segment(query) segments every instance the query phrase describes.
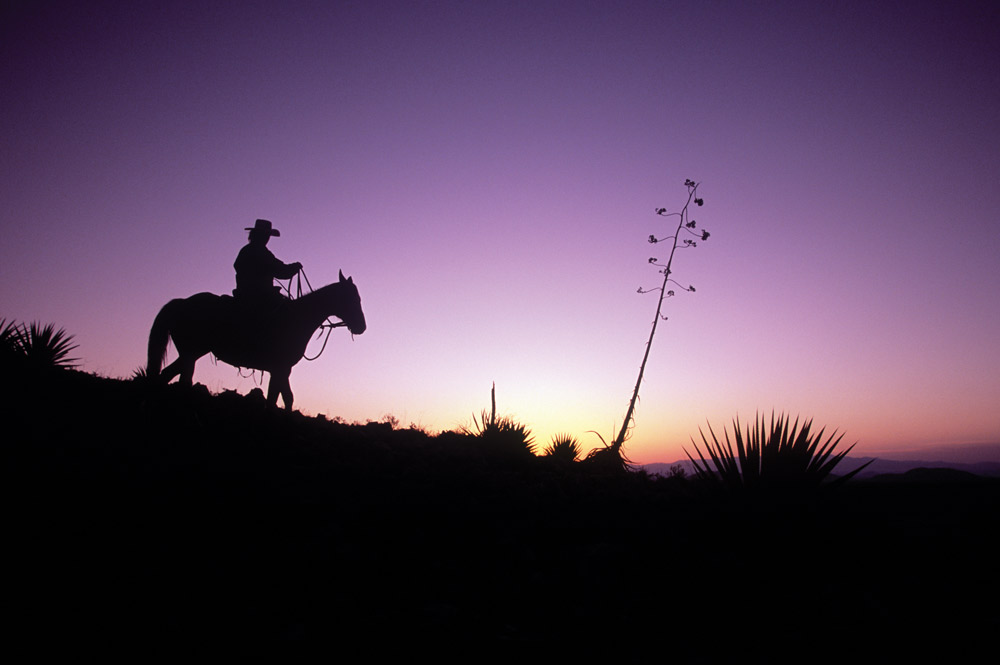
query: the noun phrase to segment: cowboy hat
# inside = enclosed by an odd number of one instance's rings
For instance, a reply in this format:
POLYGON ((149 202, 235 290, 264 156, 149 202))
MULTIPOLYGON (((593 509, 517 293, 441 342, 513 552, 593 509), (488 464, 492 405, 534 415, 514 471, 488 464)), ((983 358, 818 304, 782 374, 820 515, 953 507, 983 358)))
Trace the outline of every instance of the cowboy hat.
POLYGON ((269 220, 261 219, 256 219, 254 227, 245 228, 244 230, 258 233, 269 236, 279 237, 281 233, 277 230, 272 228, 272 224, 269 220))

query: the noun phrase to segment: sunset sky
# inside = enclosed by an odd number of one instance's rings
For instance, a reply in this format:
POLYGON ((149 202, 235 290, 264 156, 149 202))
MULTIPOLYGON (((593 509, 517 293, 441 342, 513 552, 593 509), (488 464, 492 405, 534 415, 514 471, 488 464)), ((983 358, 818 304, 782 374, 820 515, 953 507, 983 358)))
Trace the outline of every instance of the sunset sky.
MULTIPOLYGON (((716 427, 776 409, 842 431, 860 454, 917 455, 921 446, 1000 442, 1000 11, 996 2, 211 2, 22 2, 5 3, 0 26, 0 318, 53 323, 75 335, 83 370, 123 378, 144 364, 148 329, 163 303, 201 291, 227 293, 235 286, 233 262, 255 218, 269 218, 282 233, 268 247, 284 262, 300 261, 314 287, 351 274, 361 291, 369 331, 358 337, 337 329, 320 360, 297 364, 290 377, 298 409, 361 422, 391 416, 434 431, 456 428, 486 407, 495 381, 499 410, 530 426, 543 446, 555 433, 572 433, 589 449, 614 435, 627 409, 656 305, 656 295, 635 293, 660 283, 647 259, 665 251, 645 238, 670 232, 654 209, 679 210, 686 199, 685 178, 697 180, 706 203, 692 215, 712 238, 675 258, 674 277, 698 290, 669 299, 650 357, 628 454, 636 462, 674 462, 707 421, 716 427)), ((205 357, 194 376, 212 390, 252 390, 256 381, 205 357)))

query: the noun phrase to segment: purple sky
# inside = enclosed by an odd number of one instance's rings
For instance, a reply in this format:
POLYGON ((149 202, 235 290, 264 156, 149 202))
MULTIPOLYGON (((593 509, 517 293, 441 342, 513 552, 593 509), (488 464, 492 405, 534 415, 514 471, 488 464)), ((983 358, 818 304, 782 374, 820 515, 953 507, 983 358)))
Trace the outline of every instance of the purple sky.
MULTIPOLYGON (((20 2, 4 9, 0 26, 1 317, 56 323, 75 335, 86 371, 124 377, 143 364, 148 331, 157 310, 171 298, 234 288, 233 262, 255 217, 269 218, 282 233, 269 246, 284 262, 301 261, 315 286, 352 274, 362 294, 369 331, 354 339, 339 329, 318 361, 298 364, 291 376, 298 409, 361 421, 389 415, 437 431, 465 424, 488 403, 495 380, 499 409, 530 426, 544 445, 557 432, 574 434, 589 448, 614 435, 626 409, 655 307, 655 296, 635 292, 659 284, 647 235, 668 233, 653 209, 683 206, 685 177, 699 181, 706 204, 693 216, 713 237, 675 259, 675 277, 698 288, 668 301, 646 373, 629 456, 639 462, 674 461, 706 420, 716 427, 774 408, 839 429, 860 453, 900 452, 926 445, 1000 441, 1000 132, 1000 17, 996 3, 616 2, 20 2)), ((254 381, 205 357, 194 376, 213 390, 254 388, 254 381)))

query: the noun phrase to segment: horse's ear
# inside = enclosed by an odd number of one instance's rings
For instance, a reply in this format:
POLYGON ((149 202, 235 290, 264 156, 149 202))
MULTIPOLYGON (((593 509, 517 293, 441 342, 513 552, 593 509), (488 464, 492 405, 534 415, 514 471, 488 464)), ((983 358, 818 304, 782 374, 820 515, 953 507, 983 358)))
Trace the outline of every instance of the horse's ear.
POLYGON ((342 271, 343 270, 339 270, 339 281, 341 282, 345 281, 345 278, 342 271))

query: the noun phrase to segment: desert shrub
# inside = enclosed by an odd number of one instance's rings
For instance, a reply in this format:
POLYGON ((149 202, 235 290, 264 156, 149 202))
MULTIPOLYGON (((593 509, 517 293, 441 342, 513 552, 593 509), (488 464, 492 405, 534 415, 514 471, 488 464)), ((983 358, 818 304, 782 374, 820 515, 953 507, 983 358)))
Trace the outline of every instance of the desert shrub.
POLYGON ((30 325, 18 324, 14 321, 0 320, 0 341, 2 345, 3 361, 7 363, 17 362, 34 369, 61 368, 72 368, 77 366, 78 359, 69 357, 70 353, 79 346, 73 342, 73 336, 61 328, 57 330, 53 324, 43 325, 34 321, 30 325))
POLYGON ((68 357, 70 353, 79 346, 73 342, 73 335, 68 334, 63 328, 56 330, 53 324, 42 325, 33 321, 26 329, 26 335, 24 341, 24 353, 30 365, 42 368, 71 368, 77 366, 78 359, 68 357))
POLYGON ((515 452, 524 452, 531 455, 535 455, 535 443, 530 429, 508 416, 495 416, 495 414, 489 414, 484 410, 481 414, 481 422, 473 415, 473 426, 469 428, 464 428, 464 432, 473 436, 479 440, 491 450, 515 452))
POLYGON ((549 456, 559 461, 572 462, 577 461, 580 457, 582 451, 579 442, 573 436, 566 434, 559 434, 552 437, 551 443, 543 449, 544 455, 549 456))
MULTIPOLYGON (((732 490, 743 491, 816 488, 826 481, 835 467, 856 444, 834 454, 843 437, 835 431, 824 440, 825 427, 815 434, 811 432, 812 420, 807 421, 800 427, 798 418, 791 425, 786 414, 776 416, 772 413, 769 425, 764 416, 758 414, 752 427, 748 422, 742 430, 737 416, 734 420, 732 441, 725 427, 721 442, 708 424, 710 439, 699 429, 705 451, 692 439, 697 459, 685 450, 693 465, 696 478, 713 483, 720 483, 732 490)), ((842 484, 866 467, 868 463, 836 479, 831 485, 842 484)))
POLYGON ((516 454, 535 455, 535 441, 529 428, 508 416, 498 416, 496 412, 495 384, 491 390, 491 411, 483 410, 478 419, 474 414, 472 426, 461 428, 462 433, 471 436, 483 445, 485 449, 492 453, 503 454, 516 454))

